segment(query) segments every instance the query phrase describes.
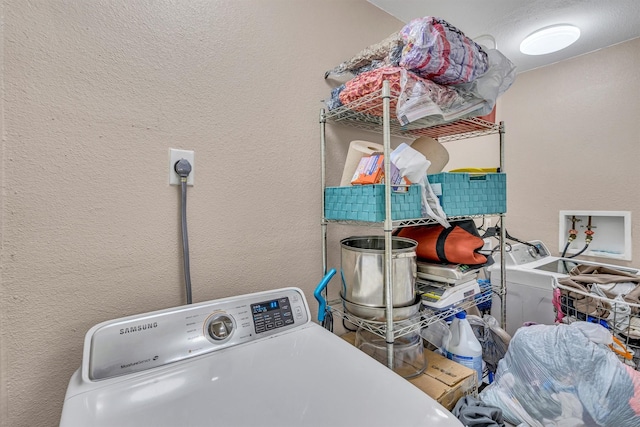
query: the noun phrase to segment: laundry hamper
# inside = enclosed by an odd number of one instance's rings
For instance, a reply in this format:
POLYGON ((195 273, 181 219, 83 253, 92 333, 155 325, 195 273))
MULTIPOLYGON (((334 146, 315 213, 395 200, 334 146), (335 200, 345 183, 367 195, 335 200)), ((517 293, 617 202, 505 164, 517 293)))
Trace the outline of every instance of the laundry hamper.
POLYGON ((553 303, 556 313, 556 322, 569 323, 576 321, 586 321, 602 325, 612 333, 614 340, 612 348, 623 362, 640 372, 640 304, 630 302, 618 297, 614 299, 605 296, 596 284, 591 284, 589 292, 563 284, 556 279, 554 286, 553 303))

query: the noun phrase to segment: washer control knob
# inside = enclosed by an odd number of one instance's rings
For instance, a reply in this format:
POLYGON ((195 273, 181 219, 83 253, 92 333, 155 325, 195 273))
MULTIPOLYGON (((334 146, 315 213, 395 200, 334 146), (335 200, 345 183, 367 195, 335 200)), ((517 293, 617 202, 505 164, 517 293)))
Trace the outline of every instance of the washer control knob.
POLYGON ((212 318, 209 323, 208 328, 208 332, 211 338, 217 341, 221 341, 226 339, 230 337, 234 329, 234 325, 233 321, 229 315, 223 314, 219 314, 212 318))
POLYGON ((533 247, 529 247, 528 250, 529 255, 534 259, 535 259, 539 257, 539 253, 537 249, 533 247))

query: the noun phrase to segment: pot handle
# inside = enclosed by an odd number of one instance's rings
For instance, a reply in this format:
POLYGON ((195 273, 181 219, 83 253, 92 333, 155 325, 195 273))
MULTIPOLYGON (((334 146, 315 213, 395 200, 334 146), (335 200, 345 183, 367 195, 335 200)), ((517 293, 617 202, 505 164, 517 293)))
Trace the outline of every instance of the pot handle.
POLYGON ((326 300, 322 295, 323 290, 324 290, 333 276, 335 275, 336 271, 335 269, 331 269, 323 278, 317 286, 314 292, 314 298, 318 301, 319 305, 318 316, 318 320, 321 324, 324 320, 328 306, 326 300))
POLYGON ((417 256, 415 251, 410 251, 412 252, 393 253, 392 252, 392 257, 393 259, 408 258, 416 257, 417 256))

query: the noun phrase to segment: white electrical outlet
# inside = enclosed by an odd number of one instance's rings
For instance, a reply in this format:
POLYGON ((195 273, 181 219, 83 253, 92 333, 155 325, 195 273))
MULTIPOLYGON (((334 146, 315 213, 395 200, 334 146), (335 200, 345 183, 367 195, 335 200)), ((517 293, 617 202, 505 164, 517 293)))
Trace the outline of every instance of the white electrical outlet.
POLYGON ((194 186, 194 174, 195 170, 194 159, 194 151, 183 150, 177 149, 169 149, 169 185, 180 185, 180 179, 179 175, 175 171, 175 165, 178 161, 182 159, 186 159, 191 165, 192 170, 187 178, 187 185, 194 186))

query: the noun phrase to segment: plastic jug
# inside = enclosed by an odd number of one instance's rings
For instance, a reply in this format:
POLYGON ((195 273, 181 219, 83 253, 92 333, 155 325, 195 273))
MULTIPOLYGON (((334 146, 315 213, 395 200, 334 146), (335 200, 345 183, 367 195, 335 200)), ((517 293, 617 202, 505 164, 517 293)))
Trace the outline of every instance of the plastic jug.
POLYGON ((456 315, 450 326, 450 336, 445 348, 447 358, 477 371, 478 384, 482 381, 483 375, 482 349, 481 345, 475 336, 464 311, 460 311, 456 315))

